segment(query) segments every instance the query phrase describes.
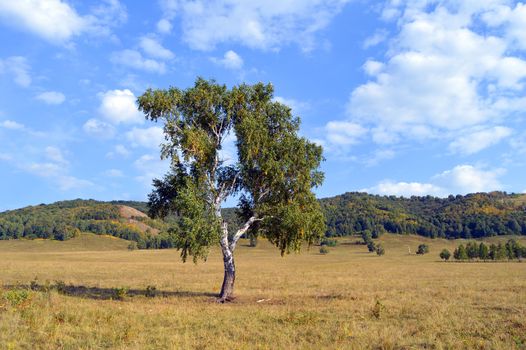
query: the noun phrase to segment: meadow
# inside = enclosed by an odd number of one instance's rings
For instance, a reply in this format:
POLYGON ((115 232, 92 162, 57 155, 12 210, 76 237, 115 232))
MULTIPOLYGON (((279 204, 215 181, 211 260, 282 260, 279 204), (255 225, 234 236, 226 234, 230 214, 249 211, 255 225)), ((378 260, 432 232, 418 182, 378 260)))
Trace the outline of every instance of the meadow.
MULTIPOLYGON (((182 264, 177 250, 127 250, 128 242, 110 237, 84 234, 79 237, 63 242, 44 240, 22 241, 0 241, 0 349, 322 349, 526 349, 526 262, 461 263, 440 261, 438 254, 444 247, 452 250, 463 241, 432 240, 414 236, 383 235, 379 240, 387 253, 380 257, 354 242, 360 239, 353 236, 342 240, 325 255, 319 254, 319 247, 282 257, 276 249, 262 241, 254 249, 242 241, 236 253, 237 260, 236 301, 217 305, 215 297, 221 286, 223 271, 221 255, 218 249, 212 251, 207 262, 182 264), (421 256, 414 254, 419 243, 428 243, 431 253, 421 256)), ((486 242, 506 241, 507 237, 485 239, 486 242)))

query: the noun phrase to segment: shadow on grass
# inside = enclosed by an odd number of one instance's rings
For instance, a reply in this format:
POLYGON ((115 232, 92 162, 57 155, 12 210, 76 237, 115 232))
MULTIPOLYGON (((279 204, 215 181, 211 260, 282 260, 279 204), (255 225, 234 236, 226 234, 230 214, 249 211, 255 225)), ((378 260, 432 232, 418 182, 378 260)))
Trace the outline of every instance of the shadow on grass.
POLYGON ((218 297, 217 293, 184 291, 162 291, 158 290, 154 287, 148 287, 144 289, 130 289, 122 287, 116 288, 110 288, 92 287, 72 285, 72 284, 67 285, 59 281, 54 284, 42 284, 32 283, 29 285, 18 284, 20 285, 6 285, 2 286, 5 290, 20 289, 24 289, 42 292, 46 292, 54 290, 63 295, 88 299, 99 300, 121 300, 127 297, 137 297, 139 296, 152 298, 167 297, 218 297))

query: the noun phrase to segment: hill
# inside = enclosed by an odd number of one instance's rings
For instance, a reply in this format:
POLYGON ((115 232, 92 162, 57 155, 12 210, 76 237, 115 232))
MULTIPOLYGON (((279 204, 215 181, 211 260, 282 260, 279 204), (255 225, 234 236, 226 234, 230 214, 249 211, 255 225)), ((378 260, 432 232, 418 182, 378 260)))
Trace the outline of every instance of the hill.
POLYGON ((163 221, 150 219, 144 212, 135 208, 145 209, 139 205, 130 206, 124 205, 133 203, 119 202, 109 203, 90 200, 79 200, 63 201, 47 205, 43 204, 0 213, 0 240, 25 238, 30 239, 51 239, 63 241, 79 236, 81 232, 112 236, 136 242, 140 248, 156 248, 167 245, 166 230, 166 225, 163 221))
POLYGON ((321 199, 320 202, 327 218, 328 229, 327 236, 343 236, 370 230, 373 236, 386 232, 394 233, 415 234, 427 237, 456 238, 475 238, 499 235, 526 235, 526 195, 512 194, 500 192, 470 194, 463 196, 459 195, 442 198, 427 196, 406 198, 402 197, 369 195, 364 193, 348 193, 330 198, 321 199))
MULTIPOLYGON (((327 236, 344 236, 369 232, 375 238, 385 232, 401 234, 413 234, 433 238, 463 238, 467 239, 503 235, 526 235, 526 195, 510 194, 502 192, 480 193, 442 198, 428 196, 407 198, 401 197, 372 195, 354 192, 319 200, 327 220, 327 236)), ((43 204, 0 213, 0 240, 23 238, 34 239, 39 238, 61 240, 66 240, 83 232, 112 236, 137 242, 138 248, 169 248, 173 246, 173 242, 168 233, 168 225, 165 221, 151 219, 147 216, 148 204, 144 202, 132 201, 119 201, 105 202, 78 199, 70 201, 62 201, 47 205, 43 204)), ((225 208, 222 213, 231 227, 239 226, 235 208, 225 208)))

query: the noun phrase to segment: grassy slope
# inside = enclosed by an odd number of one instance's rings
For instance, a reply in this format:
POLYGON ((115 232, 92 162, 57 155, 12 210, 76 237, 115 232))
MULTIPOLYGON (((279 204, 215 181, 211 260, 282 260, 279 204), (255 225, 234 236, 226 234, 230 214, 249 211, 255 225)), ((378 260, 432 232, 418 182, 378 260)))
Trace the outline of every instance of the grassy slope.
POLYGON ((86 236, 67 242, 46 242, 46 249, 36 248, 42 241, 0 242, 0 280, 5 287, 20 281, 26 284, 36 276, 41 281, 61 280, 78 286, 97 287, 97 292, 81 291, 63 295, 56 292, 32 292, 32 301, 17 308, 0 299, 0 348, 84 349, 101 348, 133 349, 178 348, 224 349, 349 348, 474 348, 511 349, 526 345, 526 263, 443 263, 438 261, 438 252, 445 247, 452 249, 459 241, 429 240, 420 237, 383 235, 381 239, 387 254, 382 257, 367 253, 365 246, 351 244, 358 238, 350 238, 323 257, 315 246, 302 254, 280 258, 278 251, 263 242, 256 248, 249 248, 242 244, 237 251, 238 278, 236 287, 239 298, 233 304, 217 305, 210 293, 219 291, 222 275, 220 252, 214 249, 207 263, 181 264, 176 250, 126 251, 126 242, 95 236, 86 236), (113 288, 127 286, 135 293, 143 291, 150 284, 169 294, 164 297, 131 296, 122 301, 108 300, 113 288), (425 256, 407 255, 407 245, 413 252, 422 241, 430 245, 431 253, 425 256), (115 245, 113 251, 96 251, 109 240, 115 245), (378 301, 381 305, 378 319, 373 315, 378 301))

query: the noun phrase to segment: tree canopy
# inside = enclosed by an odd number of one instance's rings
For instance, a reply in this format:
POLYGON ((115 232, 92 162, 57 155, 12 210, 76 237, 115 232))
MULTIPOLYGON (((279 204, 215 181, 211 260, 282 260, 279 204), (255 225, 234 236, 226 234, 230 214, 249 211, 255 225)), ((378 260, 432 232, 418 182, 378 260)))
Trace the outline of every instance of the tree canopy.
POLYGON ((292 115, 291 108, 273 100, 273 85, 260 83, 253 85, 241 84, 230 89, 213 81, 198 78, 194 86, 184 90, 172 87, 165 90, 148 90, 138 98, 139 109, 151 120, 164 122, 165 142, 162 146, 161 156, 171 160, 171 168, 164 178, 155 180, 153 192, 149 196, 151 215, 163 217, 174 212, 178 219, 178 227, 174 230, 176 247, 180 249, 184 261, 190 256, 195 260, 206 257, 211 246, 220 242, 225 261, 230 260, 233 268, 233 252, 240 237, 248 232, 262 235, 279 248, 282 254, 299 250, 303 241, 312 243, 325 233, 325 222, 320 206, 311 189, 322 184, 324 174, 318 169, 322 158, 322 147, 298 135, 300 119, 292 115), (221 204, 230 196, 238 198, 238 213, 244 224, 235 232, 229 232, 227 221, 222 219, 221 204), (230 140, 237 153, 229 159, 225 155, 224 150, 230 140))

